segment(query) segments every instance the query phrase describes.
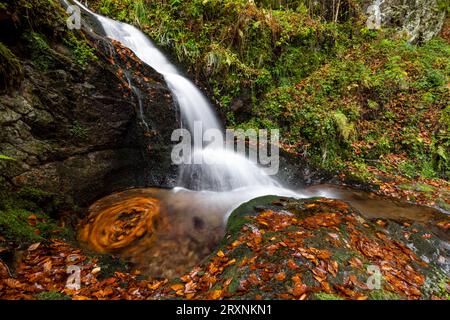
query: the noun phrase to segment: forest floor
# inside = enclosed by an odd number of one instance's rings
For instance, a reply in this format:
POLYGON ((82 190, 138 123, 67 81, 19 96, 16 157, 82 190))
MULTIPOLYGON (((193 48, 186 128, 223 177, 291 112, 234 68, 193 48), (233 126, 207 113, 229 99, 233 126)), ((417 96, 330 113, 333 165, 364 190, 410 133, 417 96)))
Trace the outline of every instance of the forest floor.
POLYGON ((226 235, 216 249, 201 263, 175 279, 148 278, 137 270, 123 268, 123 264, 88 254, 75 245, 61 239, 53 239, 32 244, 18 254, 12 264, 8 265, 0 260, 0 299, 72 299, 76 300, 101 299, 275 299, 449 299, 450 280, 446 272, 448 262, 442 247, 442 235, 448 234, 450 220, 444 215, 423 225, 410 221, 396 222, 382 219, 366 220, 342 201, 325 199, 298 200, 273 197, 263 197, 244 204, 233 213, 229 221, 226 235), (373 287, 374 275, 377 271, 380 276, 379 287, 373 287))

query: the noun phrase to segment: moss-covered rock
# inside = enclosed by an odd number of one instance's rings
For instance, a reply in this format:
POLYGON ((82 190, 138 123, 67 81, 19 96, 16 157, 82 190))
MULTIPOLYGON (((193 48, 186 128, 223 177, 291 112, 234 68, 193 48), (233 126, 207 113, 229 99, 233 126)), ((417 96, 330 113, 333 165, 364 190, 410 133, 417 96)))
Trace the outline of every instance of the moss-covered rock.
MULTIPOLYGON (((401 222, 379 219, 367 220, 342 201, 319 198, 315 199, 297 200, 270 196, 256 199, 242 205, 232 213, 229 219, 227 233, 223 241, 205 263, 160 290, 163 297, 186 297, 192 299, 204 298, 213 299, 223 298, 234 299, 316 299, 325 300, 348 299, 424 299, 448 297, 449 268, 447 239, 429 231, 429 227, 413 222, 401 222)), ((447 216, 440 216, 441 221, 432 223, 446 231, 450 222, 447 216)))

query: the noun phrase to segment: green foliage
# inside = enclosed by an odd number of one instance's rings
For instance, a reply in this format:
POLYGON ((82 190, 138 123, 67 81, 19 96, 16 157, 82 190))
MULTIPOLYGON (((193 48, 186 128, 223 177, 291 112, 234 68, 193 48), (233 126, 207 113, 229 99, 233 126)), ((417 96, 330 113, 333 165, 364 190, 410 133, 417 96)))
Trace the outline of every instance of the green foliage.
POLYGON ((411 185, 412 184, 405 184, 399 185, 400 188, 404 190, 411 190, 425 192, 431 192, 435 191, 435 187, 428 185, 420 183, 419 183, 411 185))
POLYGON ((44 71, 48 70, 52 66, 53 60, 50 51, 51 50, 44 35, 34 32, 24 33, 24 38, 26 42, 30 49, 30 53, 32 61, 34 62, 37 67, 44 71))
POLYGON ((0 154, 0 160, 5 160, 14 161, 16 160, 12 157, 11 157, 4 155, 0 154))
POLYGON ((137 0, 133 2, 132 7, 133 5, 133 10, 132 12, 135 19, 135 23, 139 25, 139 26, 143 26, 149 23, 147 8, 144 0, 137 0))
POLYGON ((347 117, 341 111, 337 111, 333 113, 333 118, 338 129, 338 131, 343 140, 347 142, 353 140, 356 133, 355 134, 355 129, 353 124, 349 123, 347 117))
POLYGON ((65 39, 64 37, 64 42, 71 48, 75 61, 80 67, 85 68, 90 62, 98 60, 98 59, 95 53, 95 49, 88 45, 88 43, 84 40, 80 40, 74 35, 71 32, 65 39))

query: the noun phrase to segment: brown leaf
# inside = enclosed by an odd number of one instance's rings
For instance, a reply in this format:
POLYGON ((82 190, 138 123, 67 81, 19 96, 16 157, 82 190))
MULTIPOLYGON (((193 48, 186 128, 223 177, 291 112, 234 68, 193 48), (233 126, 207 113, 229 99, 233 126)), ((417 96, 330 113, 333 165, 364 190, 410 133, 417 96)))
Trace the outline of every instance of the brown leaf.
POLYGON ((285 272, 279 272, 281 273, 277 273, 275 276, 275 279, 279 281, 281 281, 285 280, 286 276, 285 272))
POLYGON ((236 261, 236 259, 233 259, 229 261, 222 266, 225 267, 226 267, 231 265, 235 263, 236 261))
POLYGON ((3 278, 8 278, 9 276, 9 270, 6 264, 4 263, 0 260, 0 279, 3 278))
POLYGON ((291 279, 296 283, 301 283, 301 275, 299 274, 295 274, 297 275, 294 275, 291 279))
POLYGON ((292 293, 295 297, 299 297, 303 295, 307 290, 308 288, 305 284, 301 283, 299 283, 294 286, 292 293))
POLYGON ((256 285, 260 284, 261 282, 261 281, 255 273, 251 273, 248 278, 248 280, 251 284, 256 285))
POLYGON ((163 283, 163 281, 156 281, 155 283, 151 284, 149 284, 147 285, 148 289, 153 290, 155 290, 159 288, 163 283))
POLYGON ((298 267, 298 265, 291 259, 289 259, 287 263, 288 267, 293 270, 297 269, 298 267))
POLYGON ((332 293, 332 291, 331 287, 329 283, 325 281, 321 282, 321 284, 322 290, 326 292, 327 293, 332 293))
POLYGON ((187 293, 194 293, 196 288, 196 284, 192 281, 188 282, 185 286, 185 288, 184 292, 187 293))
POLYGON ((49 272, 51 270, 52 266, 52 262, 49 258, 49 260, 45 262, 43 266, 44 270, 44 271, 49 272))
POLYGON ((22 284, 18 280, 11 278, 7 278, 9 279, 4 279, 3 282, 5 284, 9 287, 13 289, 22 287, 22 284))

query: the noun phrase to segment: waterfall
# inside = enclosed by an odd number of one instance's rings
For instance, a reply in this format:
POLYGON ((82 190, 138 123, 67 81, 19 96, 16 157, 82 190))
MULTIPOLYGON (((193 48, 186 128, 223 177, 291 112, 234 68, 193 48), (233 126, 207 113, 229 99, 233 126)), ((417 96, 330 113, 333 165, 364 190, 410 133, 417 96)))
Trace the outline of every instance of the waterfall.
MULTIPOLYGON (((203 130, 214 129, 224 130, 207 98, 202 93, 189 79, 185 78, 145 34, 135 27, 94 13, 77 1, 74 2, 101 24, 107 37, 117 41, 135 53, 137 57, 150 66, 163 76, 179 106, 183 125, 192 132, 196 121, 201 121, 203 130)), ((283 188, 273 179, 269 176, 256 164, 250 161, 244 156, 224 147, 220 148, 206 146, 192 151, 200 154, 206 161, 199 165, 182 165, 180 172, 179 186, 195 190, 226 191, 245 189, 251 189, 247 197, 237 197, 247 199, 260 195, 273 194, 295 196, 293 192, 283 188), (213 159, 215 164, 206 164, 205 162, 211 163, 213 159)))

